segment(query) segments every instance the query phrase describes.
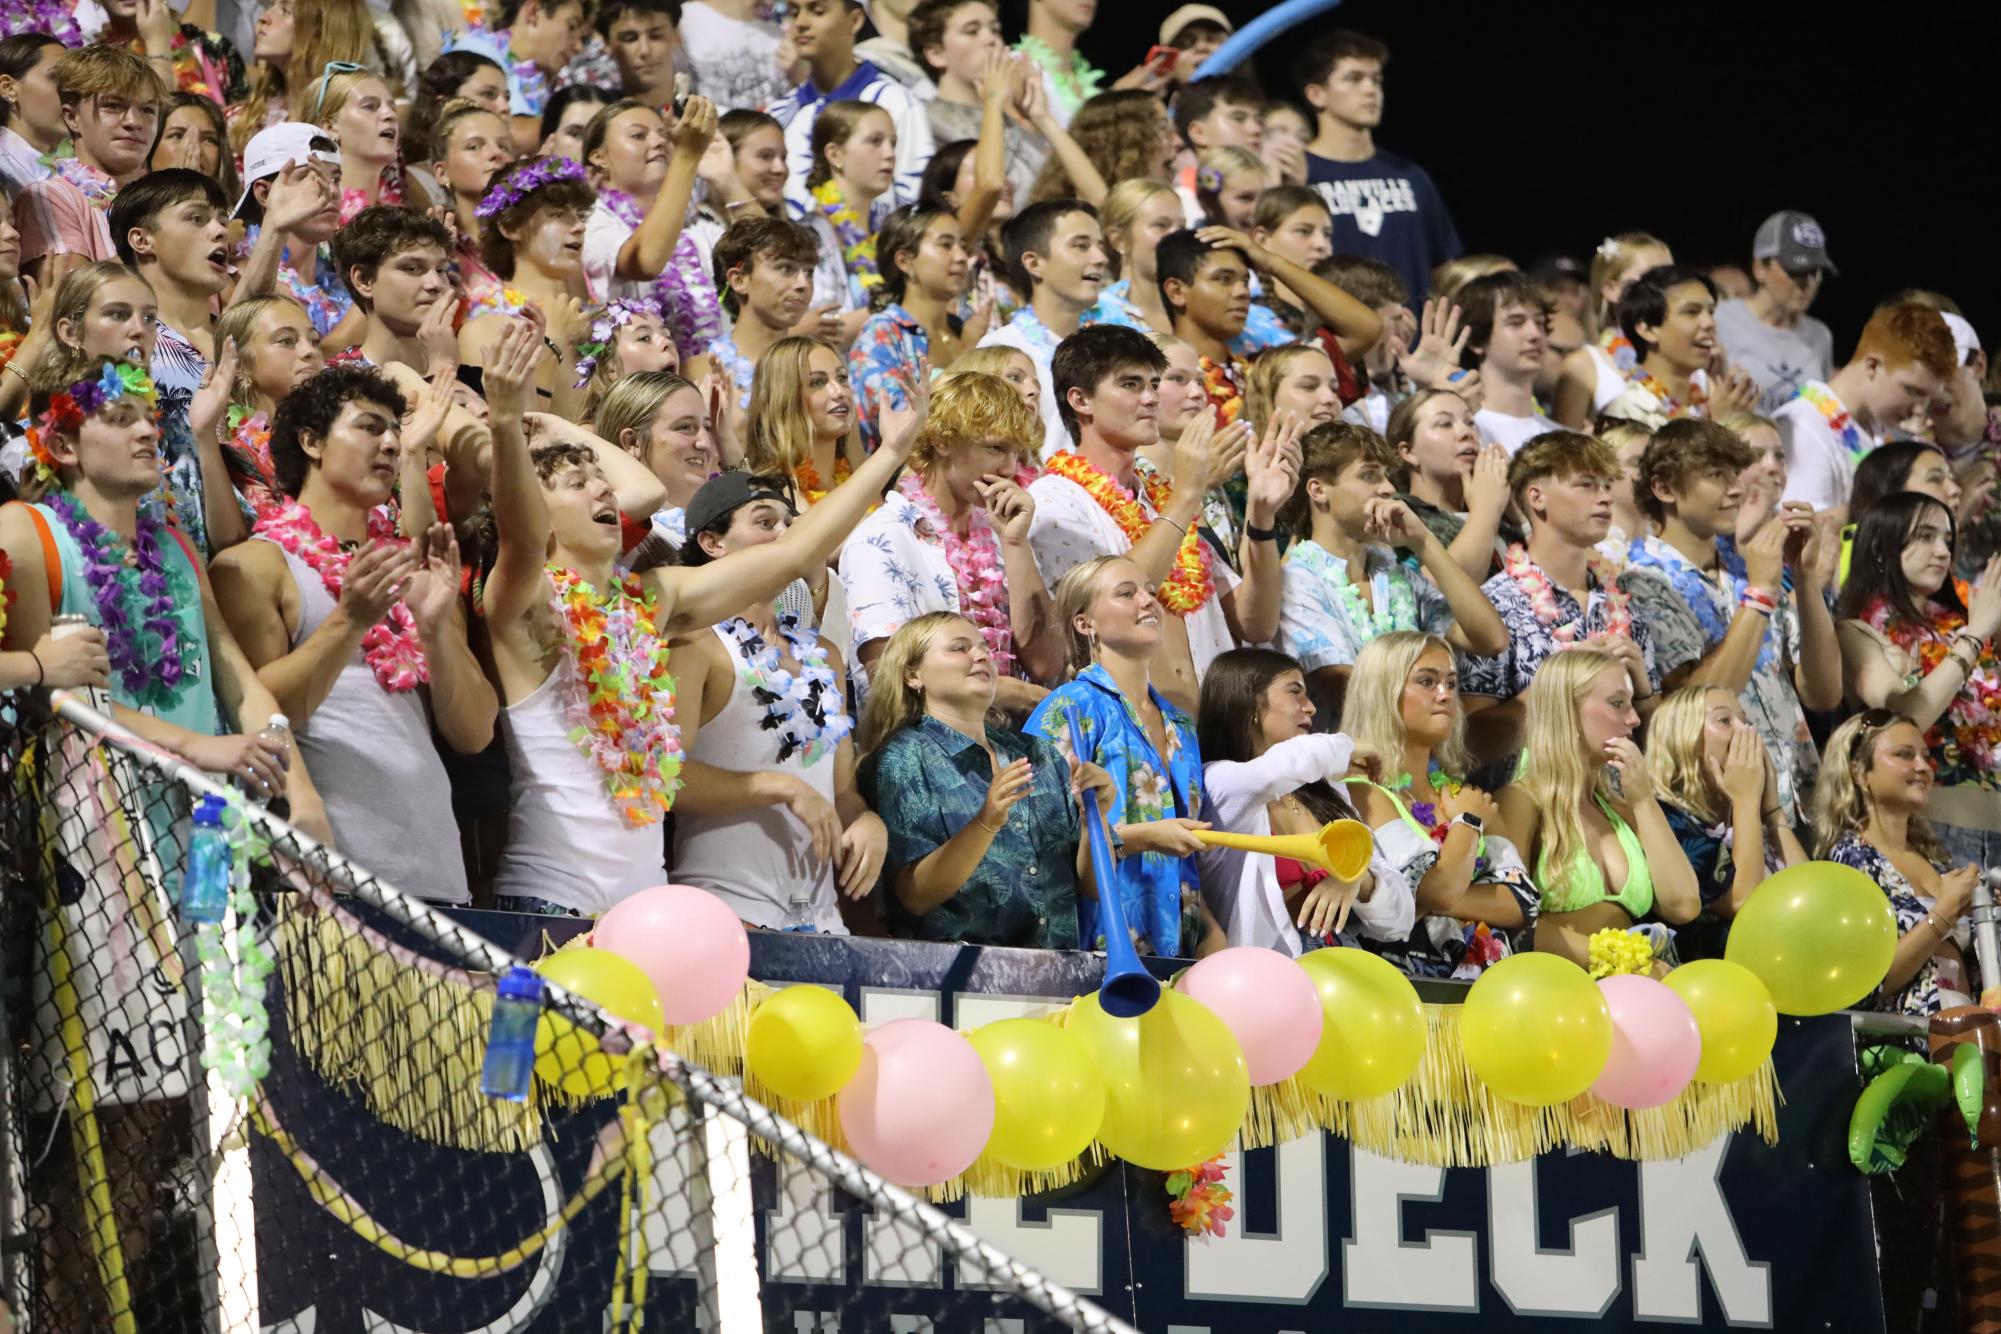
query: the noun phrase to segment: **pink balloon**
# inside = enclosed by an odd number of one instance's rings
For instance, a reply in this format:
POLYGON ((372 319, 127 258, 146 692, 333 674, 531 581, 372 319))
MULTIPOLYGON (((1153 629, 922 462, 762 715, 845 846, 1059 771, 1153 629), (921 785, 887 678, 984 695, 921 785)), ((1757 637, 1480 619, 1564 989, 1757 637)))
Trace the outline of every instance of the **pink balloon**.
POLYGON ((1654 978, 1631 974, 1610 976, 1598 982, 1613 1021, 1614 1037, 1610 1059, 1589 1091, 1605 1103, 1632 1110, 1656 1107, 1674 1098, 1691 1081, 1701 1057, 1700 1033, 1693 1014, 1678 994, 1654 978))
POLYGON ((732 909, 719 898, 698 887, 668 884, 641 890, 620 901, 597 921, 592 934, 592 945, 627 959, 644 971, 658 992, 666 1023, 673 1025, 695 1024, 718 1014, 741 992, 749 974, 749 946, 747 933, 732 909))
POLYGON ((1254 1086, 1277 1083, 1297 1073, 1314 1054, 1322 1035, 1323 1013, 1320 998, 1313 981, 1290 957, 1271 949, 1253 946, 1230 947, 1197 962, 1182 975, 1176 989, 1212 1010, 1237 1038, 1247 1064, 1250 1084, 1254 1086))
POLYGON ((991 1133, 996 1113, 992 1084, 978 1053, 960 1034, 934 1021, 910 1018, 891 1021, 866 1032, 860 1068, 836 1097, 841 1126, 857 1158, 898 1186, 925 1186, 940 1183, 966 1170, 978 1158, 991 1133))

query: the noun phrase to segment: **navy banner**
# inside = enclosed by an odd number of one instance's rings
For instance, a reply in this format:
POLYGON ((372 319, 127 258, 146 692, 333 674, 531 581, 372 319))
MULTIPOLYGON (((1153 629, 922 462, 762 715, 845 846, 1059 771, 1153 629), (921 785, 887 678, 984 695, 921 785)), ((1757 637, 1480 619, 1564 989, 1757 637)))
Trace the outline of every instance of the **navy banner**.
MULTIPOLYGON (((1782 1023, 1776 1059, 1785 1096, 1778 1147, 1734 1135, 1680 1162, 1637 1164, 1592 1154, 1559 1154, 1495 1168, 1442 1170, 1380 1159, 1327 1134, 1231 1158, 1236 1211, 1226 1239, 1191 1240, 1169 1220, 1162 1176, 1116 1164, 1064 1191, 1022 1200, 972 1200, 948 1207, 1005 1250, 1152 1334, 1545 1330, 1566 1317, 1617 1329, 1659 1327, 1883 1330, 1867 1184, 1845 1163, 1845 1123, 1858 1086, 1850 1026, 1839 1016, 1782 1023)), ((262 1325, 317 1334, 603 1329, 618 1246, 618 1190, 598 1198, 535 1261, 504 1277, 470 1280, 422 1273, 362 1241, 312 1201, 292 1166, 261 1138, 253 1140, 262 1325)), ((423 1144, 387 1127, 293 1061, 275 1005, 274 1105, 289 1131, 376 1218, 409 1244, 459 1256, 495 1254, 535 1231, 582 1180, 611 1107, 551 1118, 546 1145, 530 1154, 474 1154, 423 1144)), ((796 1167, 748 1156, 753 1208, 741 1249, 754 1250, 769 1330, 1036 1330, 1051 1326, 1029 1306, 967 1285, 941 1247, 882 1220, 796 1167)), ((843 991, 867 1023, 917 1015, 966 1029, 1078 994, 1094 985, 1102 965, 1090 956, 753 933, 752 975, 766 982, 814 981, 843 991)), ((657 1138, 656 1208, 646 1223, 652 1267, 646 1327, 675 1331, 698 1327, 697 1252, 714 1220, 692 1220, 685 1200, 700 1168, 682 1152, 687 1138, 668 1126, 657 1138)), ((463 922, 523 954, 585 928, 583 922, 465 911, 463 922)))

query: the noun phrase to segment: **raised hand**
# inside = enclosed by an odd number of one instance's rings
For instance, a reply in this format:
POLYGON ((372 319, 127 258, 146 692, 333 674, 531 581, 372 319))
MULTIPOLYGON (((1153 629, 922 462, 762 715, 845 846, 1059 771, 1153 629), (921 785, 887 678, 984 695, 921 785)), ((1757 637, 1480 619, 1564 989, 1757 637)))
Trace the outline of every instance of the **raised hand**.
POLYGON ((518 420, 522 418, 528 390, 547 351, 537 325, 528 320, 511 319, 505 321, 498 336, 488 350, 482 374, 482 388, 495 421, 518 420))
POLYGON ((1745 562, 1746 579, 1749 586, 1776 597, 1781 587, 1780 579, 1786 556, 1789 536, 1788 524, 1784 517, 1774 517, 1739 550, 1745 562))
POLYGON ((991 524, 1002 541, 1009 545, 1019 545, 1027 540, 1034 517, 1034 501, 1027 491, 1011 479, 994 474, 974 483, 989 515, 991 524))
POLYGON ((1244 461, 1247 481, 1247 514, 1252 508, 1264 513, 1274 513, 1290 499, 1297 485, 1301 456, 1298 441, 1303 423, 1296 415, 1286 409, 1274 413, 1260 441, 1246 452, 1244 461))
POLYGON ((1753 410, 1760 395, 1760 389, 1747 372, 1733 364, 1725 369, 1722 375, 1713 377, 1708 411, 1715 418, 1724 418, 1736 413, 1747 413, 1753 410))
POLYGON ((1510 459, 1505 447, 1490 443, 1479 451, 1465 477, 1463 487, 1469 511, 1475 513, 1495 513, 1505 510, 1511 498, 1508 479, 1510 459))
POLYGON ((1370 538, 1394 547, 1415 547, 1421 544, 1427 530, 1405 502, 1394 497, 1375 497, 1365 503, 1365 531, 1370 538))
POLYGON ((402 599, 416 623, 421 635, 428 639, 451 624, 450 615, 459 595, 461 563, 455 533, 449 524, 438 523, 431 526, 412 547, 416 562, 402 599))
POLYGON ((288 233, 314 218, 337 202, 334 190, 322 174, 309 165, 303 167, 289 161, 273 180, 265 206, 266 226, 288 233))
POLYGON ((905 407, 896 411, 896 429, 892 432, 888 419, 892 410, 885 406, 883 428, 880 433, 884 448, 890 449, 900 457, 907 457, 916 442, 927 416, 930 391, 930 369, 928 359, 920 358, 913 372, 906 378, 900 378, 897 383, 903 392, 905 407))
POLYGON ((1974 589, 1969 609, 1967 628, 1985 641, 1991 641, 2001 626, 2001 554, 1988 560, 1974 589))
POLYGON ((1734 805, 1743 802, 1760 802, 1765 792, 1766 780, 1766 752, 1755 731, 1748 726, 1734 727, 1723 760, 1707 759, 1704 764, 1715 787, 1734 805))
POLYGON ((714 103, 705 97, 695 96, 688 99, 678 122, 670 132, 669 137, 675 155, 700 163, 716 133, 719 116, 714 103))
POLYGON ((399 445, 406 459, 428 459, 429 449, 455 401, 456 380, 455 368, 445 367, 433 374, 423 395, 410 401, 399 427, 399 445))
POLYGON ((217 430, 224 420, 236 379, 239 362, 238 349, 234 338, 225 340, 216 360, 189 404, 189 427, 197 440, 215 439, 217 430))
POLYGON ((167 0, 136 0, 135 24, 146 54, 150 56, 171 54, 171 40, 178 32, 177 20, 167 0))
POLYGON ((592 313, 580 298, 571 297, 557 303, 552 310, 545 312, 547 337, 561 349, 572 350, 588 335, 592 320, 592 313))
POLYGON ((1009 112, 1020 122, 1030 128, 1039 128, 1049 117, 1047 90, 1039 69, 1024 55, 1016 55, 1014 74, 1015 93, 1009 112))
POLYGON ((339 605, 353 623, 364 628, 373 626, 385 616, 391 606, 402 598, 409 581, 419 569, 419 555, 413 546, 398 542, 373 541, 359 551, 350 561, 344 574, 339 605))
MULTIPOLYGON (((1251 440, 1251 428, 1249 423, 1241 419, 1219 429, 1214 426, 1214 413, 1205 408, 1198 421, 1206 424, 1211 432, 1208 450, 1208 463, 1204 488, 1205 492, 1224 485, 1244 469, 1251 440)), ((1194 423, 1187 429, 1194 429, 1194 423)))
POLYGON ((1202 494, 1209 488, 1214 465, 1213 446, 1217 431, 1213 412, 1205 410, 1188 423, 1174 445, 1170 480, 1171 490, 1179 491, 1186 487, 1202 494))
POLYGON ((1209 225, 1197 229, 1197 239, 1211 246, 1236 248, 1244 253, 1254 267, 1262 271, 1269 271, 1272 266, 1272 253, 1243 232, 1227 226, 1209 225))
POLYGON ((1398 358, 1399 369, 1413 384, 1428 388, 1459 388, 1449 377, 1460 368, 1462 355, 1470 337, 1470 326, 1462 326, 1462 312, 1456 304, 1427 300, 1422 313, 1419 341, 1408 353, 1398 358))

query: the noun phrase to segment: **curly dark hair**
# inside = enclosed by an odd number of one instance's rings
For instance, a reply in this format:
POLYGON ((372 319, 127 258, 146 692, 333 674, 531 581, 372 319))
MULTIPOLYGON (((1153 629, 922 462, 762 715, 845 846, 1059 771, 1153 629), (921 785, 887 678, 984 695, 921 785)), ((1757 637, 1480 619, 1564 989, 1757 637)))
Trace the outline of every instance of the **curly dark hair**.
POLYGON ((378 404, 400 418, 407 409, 406 399, 392 380, 373 368, 359 365, 342 365, 324 369, 291 390, 276 407, 269 444, 274 477, 285 494, 296 498, 313 464, 301 445, 301 435, 307 432, 324 440, 345 404, 359 400, 378 404))
POLYGON ((441 221, 403 206, 378 204, 361 210, 350 223, 335 234, 331 243, 342 281, 365 312, 373 303, 354 290, 353 271, 359 268, 371 282, 380 266, 397 254, 425 244, 436 244, 448 257, 452 251, 452 237, 441 221))
MULTIPOLYGON (((479 240, 480 257, 502 279, 512 279, 516 265, 514 243, 505 233, 504 229, 520 230, 528 226, 536 213, 543 210, 568 208, 587 213, 596 199, 596 193, 582 180, 557 180, 529 191, 507 208, 483 220, 479 240)), ((555 157, 530 157, 517 159, 496 171, 489 179, 487 187, 490 191, 518 170, 538 162, 554 164, 565 160, 555 157)))

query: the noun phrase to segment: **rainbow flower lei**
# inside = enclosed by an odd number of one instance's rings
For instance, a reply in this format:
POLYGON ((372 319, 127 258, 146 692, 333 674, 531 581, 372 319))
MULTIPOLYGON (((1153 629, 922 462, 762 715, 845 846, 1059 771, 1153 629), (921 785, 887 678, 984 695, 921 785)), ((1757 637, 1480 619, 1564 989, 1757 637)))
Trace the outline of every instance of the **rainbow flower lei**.
POLYGON ((162 557, 165 523, 142 510, 129 547, 133 563, 127 564, 117 539, 67 490, 51 490, 45 502, 77 544, 82 556, 86 583, 97 611, 96 621, 105 633, 110 663, 130 702, 137 707, 169 709, 182 697, 195 674, 183 671, 182 646, 194 637, 186 621, 192 608, 199 607, 199 596, 179 569, 170 572, 162 557), (142 597, 145 602, 135 627, 131 606, 142 597))
POLYGON ((837 182, 829 180, 812 189, 811 196, 834 230, 848 273, 865 289, 873 289, 881 284, 882 278, 878 265, 874 235, 854 208, 845 198, 837 182))
MULTIPOLYGON (((54 483, 58 466, 48 444, 52 435, 77 433, 85 420, 111 402, 130 393, 143 399, 151 411, 157 411, 157 390, 145 366, 128 360, 105 364, 97 376, 80 380, 53 395, 47 409, 27 431, 28 448, 44 483, 54 483)), ((160 461, 163 477, 168 464, 163 452, 160 461)))
MULTIPOLYGON (((353 555, 320 528, 307 508, 290 499, 263 513, 253 531, 296 557, 318 574, 329 597, 340 600, 345 571, 353 555)), ((361 640, 364 659, 383 688, 393 692, 407 692, 428 681, 428 666, 415 620, 403 601, 394 602, 385 617, 367 630, 361 640)), ((394 510, 385 505, 369 511, 368 534, 371 540, 396 541, 394 510)))
POLYGON ((1234 1210, 1228 1205, 1234 1194, 1224 1185, 1225 1170, 1221 1156, 1170 1175, 1164 1185, 1172 1199, 1169 1207, 1170 1217, 1184 1230, 1197 1235, 1208 1234, 1223 1238, 1226 1234, 1226 1225, 1234 1216, 1234 1210))
MULTIPOLYGON (((1117 524, 1130 543, 1136 544, 1152 525, 1131 491, 1072 451, 1061 451, 1048 459, 1045 471, 1066 478, 1081 487, 1117 524)), ((1185 533, 1170 571, 1158 590, 1163 606, 1183 617, 1202 608, 1215 593, 1210 553, 1195 530, 1185 533)), ((1140 476, 1154 510, 1164 510, 1170 495, 1169 484, 1154 476, 1140 476)))
POLYGON ((1806 381, 1799 389, 1796 396, 1807 401, 1823 416, 1832 432, 1839 438, 1853 460, 1860 460, 1869 450, 1873 443, 1861 429, 1843 403, 1825 384, 1815 381, 1806 381))
POLYGON ((536 190, 565 181, 585 182, 585 173, 582 166, 568 158, 556 157, 536 157, 516 167, 489 189, 476 206, 475 217, 482 221, 487 221, 519 203, 536 190))
MULTIPOLYGON (((1538 620, 1558 643, 1576 643, 1582 636, 1584 621, 1588 619, 1588 607, 1584 617, 1564 623, 1551 582, 1519 542, 1508 545, 1503 565, 1504 571, 1525 593, 1538 620)), ((1588 574, 1606 594, 1604 634, 1631 636, 1633 625, 1629 595, 1617 586, 1616 573, 1603 556, 1594 552, 1587 561, 1588 574)))
POLYGON ((674 681, 668 673, 669 644, 653 620, 654 601, 637 576, 624 575, 604 598, 574 571, 551 564, 547 568, 554 590, 553 605, 574 658, 579 680, 569 704, 572 744, 604 773, 608 798, 629 825, 640 828, 657 822, 672 805, 683 757, 679 731, 673 720, 674 681))
POLYGON ((962 538, 955 532, 918 477, 907 472, 899 479, 898 487, 941 540, 957 587, 961 614, 979 630, 991 649, 997 675, 1011 675, 1014 659, 1005 572, 994 530, 983 505, 970 510, 968 534, 962 538))

